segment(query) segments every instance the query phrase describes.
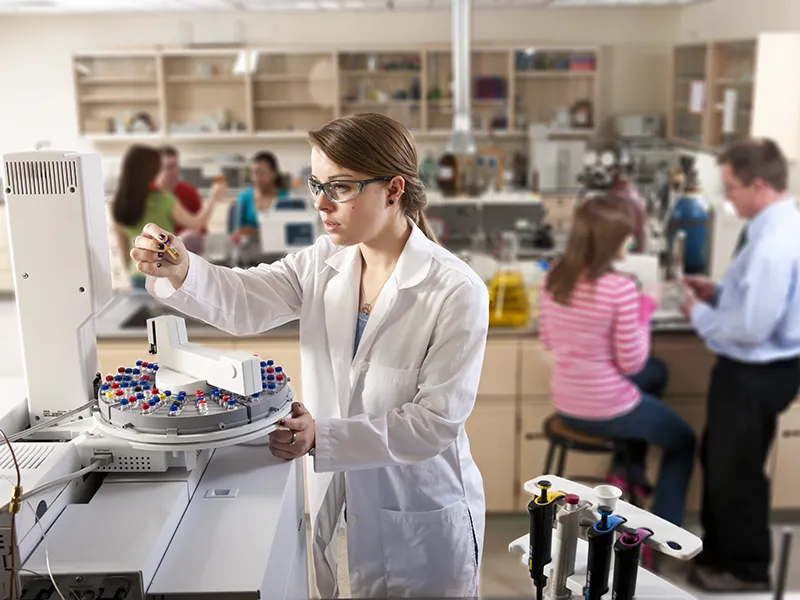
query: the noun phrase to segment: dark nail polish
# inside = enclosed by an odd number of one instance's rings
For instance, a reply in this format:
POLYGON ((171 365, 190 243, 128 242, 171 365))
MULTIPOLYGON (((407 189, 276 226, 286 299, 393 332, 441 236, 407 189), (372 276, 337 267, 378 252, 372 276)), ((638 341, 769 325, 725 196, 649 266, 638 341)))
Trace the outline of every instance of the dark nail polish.
POLYGON ((279 421, 279 425, 281 426, 285 426, 285 421, 286 420, 282 419, 279 421))
POLYGON ((158 249, 160 250, 164 250, 165 248, 164 244, 158 244, 158 249))
POLYGON ((163 253, 159 252, 158 254, 158 258, 163 258, 163 253))
POLYGON ((161 234, 159 235, 160 239, 165 240, 166 238, 167 237, 163 234, 161 234))
POLYGON ((156 264, 157 268, 161 268, 162 264, 160 263, 158 263, 156 264))

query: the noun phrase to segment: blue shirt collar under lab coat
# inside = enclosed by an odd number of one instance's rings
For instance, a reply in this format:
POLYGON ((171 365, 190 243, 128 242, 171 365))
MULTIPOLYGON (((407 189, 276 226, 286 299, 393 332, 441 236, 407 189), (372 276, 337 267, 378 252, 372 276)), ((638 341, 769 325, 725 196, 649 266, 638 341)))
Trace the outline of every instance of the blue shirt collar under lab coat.
POLYGON ((768 231, 774 223, 783 219, 787 211, 797 210, 796 202, 794 197, 790 195, 769 205, 760 211, 746 226, 748 240, 754 240, 763 232, 768 231))

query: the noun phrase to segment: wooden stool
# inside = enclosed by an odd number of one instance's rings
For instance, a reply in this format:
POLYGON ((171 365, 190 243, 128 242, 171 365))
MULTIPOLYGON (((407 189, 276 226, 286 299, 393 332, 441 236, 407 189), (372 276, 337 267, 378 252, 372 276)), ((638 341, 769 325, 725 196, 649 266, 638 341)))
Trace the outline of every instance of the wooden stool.
MULTIPOLYGON (((619 440, 589 436, 572 429, 558 414, 552 414, 545 420, 543 429, 549 443, 548 451, 545 464, 544 474, 553 474, 563 478, 566 465, 567 452, 572 451, 595 454, 607 453, 612 454, 618 452, 624 456, 625 464, 625 472, 630 488, 626 494, 628 502, 638 506, 638 501, 634 489, 631 457, 629 449, 629 440, 619 440), (559 451, 558 464, 555 471, 552 470, 557 449, 559 451)), ((591 483, 606 483, 606 478, 588 475, 577 475, 569 478, 577 481, 591 483)))

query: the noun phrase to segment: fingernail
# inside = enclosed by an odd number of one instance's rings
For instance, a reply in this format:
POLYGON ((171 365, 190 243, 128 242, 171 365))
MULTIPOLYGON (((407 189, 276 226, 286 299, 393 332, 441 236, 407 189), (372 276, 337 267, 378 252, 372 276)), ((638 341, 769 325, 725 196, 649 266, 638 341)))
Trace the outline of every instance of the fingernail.
POLYGON ((158 248, 161 250, 164 250, 165 248, 164 244, 158 244, 158 248))
POLYGON ((163 258, 163 253, 159 252, 158 254, 158 258, 163 258))
POLYGON ((158 263, 156 264, 157 268, 161 268, 162 264, 160 263, 158 263))
POLYGON ((164 234, 161 234, 159 235, 160 239, 165 240, 166 238, 164 234))
POLYGON ((282 419, 279 421, 279 425, 281 426, 285 426, 285 421, 286 420, 282 419))

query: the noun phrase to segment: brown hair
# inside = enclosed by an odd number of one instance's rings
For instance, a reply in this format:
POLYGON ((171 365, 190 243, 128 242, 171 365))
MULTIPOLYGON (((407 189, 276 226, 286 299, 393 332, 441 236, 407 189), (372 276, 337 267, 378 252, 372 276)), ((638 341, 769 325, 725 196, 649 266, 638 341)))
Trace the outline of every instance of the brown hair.
POLYGON ((128 150, 123 160, 120 176, 112 204, 112 212, 115 222, 125 226, 134 226, 139 222, 144 214, 146 202, 151 190, 151 185, 159 173, 161 166, 161 156, 158 150, 149 146, 139 145, 133 145, 128 150))
POLYGON ((159 148, 160 155, 168 157, 179 157, 179 153, 177 149, 173 146, 169 145, 164 145, 159 148))
POLYGON ((424 214, 424 209, 427 203, 424 187, 418 175, 418 156, 411 134, 399 123, 381 114, 367 113, 338 118, 319 129, 309 132, 309 142, 320 150, 332 161, 343 168, 359 172, 374 178, 400 176, 405 180, 405 191, 402 197, 402 206, 406 214, 430 240, 437 242, 424 214))
POLYGON ((735 177, 747 186, 751 185, 756 179, 760 179, 777 192, 783 192, 787 189, 788 175, 788 166, 786 158, 777 143, 767 138, 757 138, 741 142, 730 147, 719 156, 717 161, 719 165, 729 164, 735 177))
POLYGON ((546 289, 553 297, 555 301, 563 305, 569 305, 572 294, 580 279, 595 281, 601 276, 613 270, 613 262, 626 238, 633 234, 634 224, 627 201, 613 194, 606 194, 585 199, 581 206, 577 209, 564 253, 547 278, 546 289))

